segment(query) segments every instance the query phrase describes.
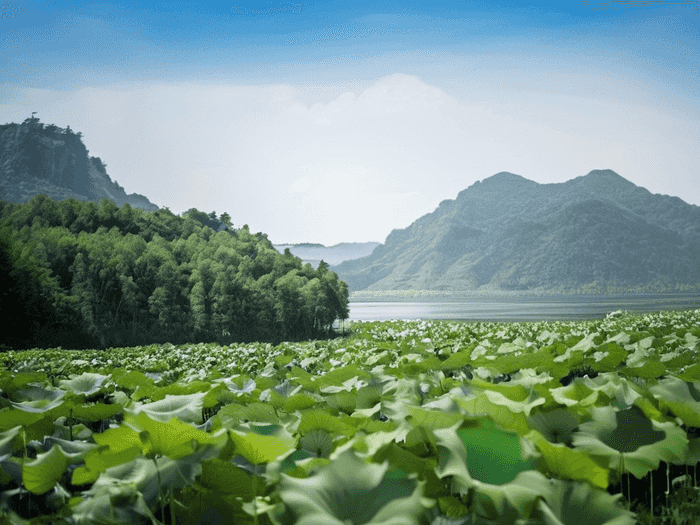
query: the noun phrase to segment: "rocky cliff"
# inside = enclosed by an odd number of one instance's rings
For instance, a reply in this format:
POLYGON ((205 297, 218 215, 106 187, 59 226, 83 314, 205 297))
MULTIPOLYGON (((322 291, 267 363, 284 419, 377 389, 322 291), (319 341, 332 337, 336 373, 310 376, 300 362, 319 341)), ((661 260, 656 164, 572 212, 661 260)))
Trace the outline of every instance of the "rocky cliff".
POLYGON ((129 194, 106 173, 105 165, 99 157, 91 157, 82 141, 82 133, 71 130, 69 126, 64 129, 51 124, 46 125, 33 116, 20 124, 11 123, 0 126, 0 198, 13 202, 24 202, 39 194, 45 194, 56 200, 72 198, 97 202, 106 197, 119 206, 128 203, 133 207, 153 211, 160 209, 141 194, 129 194))

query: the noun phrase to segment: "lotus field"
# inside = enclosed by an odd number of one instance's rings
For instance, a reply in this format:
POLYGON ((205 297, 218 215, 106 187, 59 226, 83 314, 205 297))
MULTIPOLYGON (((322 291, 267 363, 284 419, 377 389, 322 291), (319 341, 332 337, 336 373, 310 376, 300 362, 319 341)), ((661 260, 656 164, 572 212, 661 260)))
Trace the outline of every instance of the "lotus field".
POLYGON ((697 520, 697 468, 700 456, 700 310, 631 315, 620 312, 593 321, 516 323, 395 321, 352 324, 344 338, 284 344, 161 345, 93 351, 45 350, 11 351, 0 354, 0 524, 51 523, 348 525, 377 524, 628 525, 646 520, 697 520), (687 500, 680 511, 669 502, 680 494, 687 500))

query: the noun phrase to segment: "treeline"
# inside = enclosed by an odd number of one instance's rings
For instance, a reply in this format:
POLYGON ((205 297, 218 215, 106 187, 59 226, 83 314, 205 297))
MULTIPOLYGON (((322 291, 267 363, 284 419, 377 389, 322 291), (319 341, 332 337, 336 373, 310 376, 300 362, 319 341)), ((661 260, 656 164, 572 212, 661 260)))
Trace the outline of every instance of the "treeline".
POLYGON ((55 347, 74 348, 114 347, 158 343, 271 341, 296 340, 328 336, 335 320, 348 318, 348 288, 323 262, 316 270, 288 252, 278 254, 264 233, 251 234, 247 225, 234 229, 228 214, 204 213, 193 208, 179 217, 166 209, 150 213, 127 205, 119 207, 106 198, 98 204, 70 199, 59 202, 40 194, 24 204, 0 202, 0 304, 4 327, 0 344, 13 348, 55 347))

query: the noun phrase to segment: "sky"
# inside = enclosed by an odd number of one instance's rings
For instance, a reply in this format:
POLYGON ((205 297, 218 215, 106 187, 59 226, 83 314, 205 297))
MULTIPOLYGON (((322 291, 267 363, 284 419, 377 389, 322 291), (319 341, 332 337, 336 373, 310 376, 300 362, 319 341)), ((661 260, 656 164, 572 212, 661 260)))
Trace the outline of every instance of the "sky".
POLYGON ((24 121, 35 110, 41 121, 82 132, 88 152, 106 162, 108 174, 129 192, 139 193, 178 214, 192 208, 230 214, 233 224, 264 232, 274 244, 383 241, 393 229, 404 228, 475 182, 505 170, 541 183, 561 183, 596 169, 610 169, 654 193, 677 196, 691 204, 700 205, 700 1, 558 1, 554 2, 462 1, 260 1, 196 2, 27 0, 0 3, 0 123, 24 121))

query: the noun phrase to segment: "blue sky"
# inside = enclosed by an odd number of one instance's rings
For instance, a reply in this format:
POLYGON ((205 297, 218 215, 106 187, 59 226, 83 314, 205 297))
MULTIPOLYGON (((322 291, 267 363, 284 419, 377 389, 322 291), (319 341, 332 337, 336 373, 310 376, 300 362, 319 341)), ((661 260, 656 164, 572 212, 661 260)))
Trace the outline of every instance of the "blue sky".
POLYGON ((570 2, 401 2, 263 1, 199 2, 87 1, 57 2, 27 0, 0 4, 0 122, 21 122, 35 110, 42 121, 82 131, 89 153, 102 158, 112 179, 179 214, 192 206, 205 211, 228 212, 236 224, 267 233, 275 243, 382 241, 392 229, 404 227, 475 182, 503 170, 543 183, 562 182, 597 169, 612 169, 638 185, 700 205, 699 2, 574 1, 570 2))

